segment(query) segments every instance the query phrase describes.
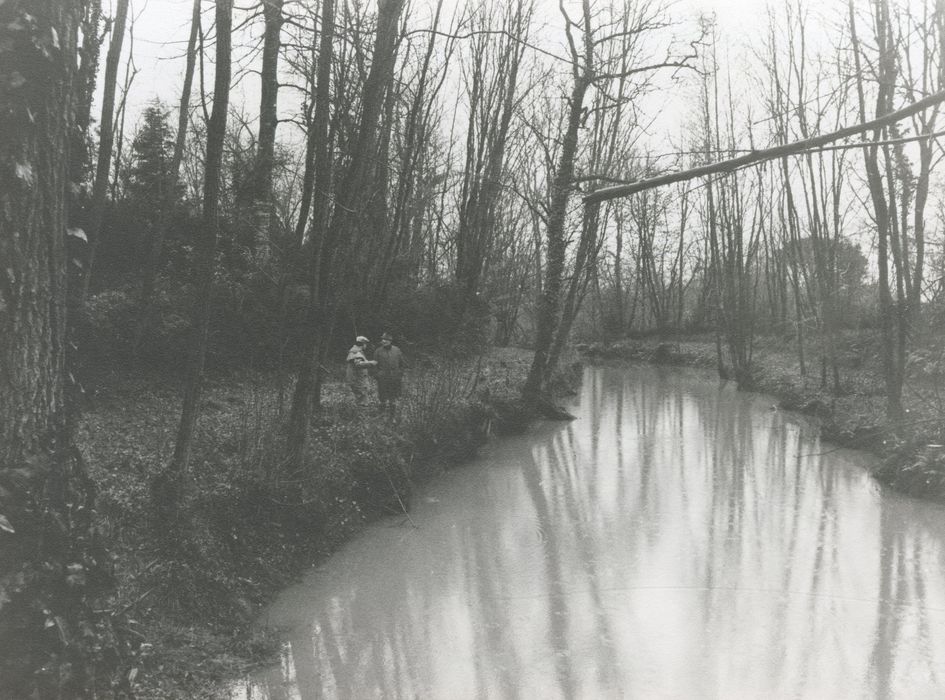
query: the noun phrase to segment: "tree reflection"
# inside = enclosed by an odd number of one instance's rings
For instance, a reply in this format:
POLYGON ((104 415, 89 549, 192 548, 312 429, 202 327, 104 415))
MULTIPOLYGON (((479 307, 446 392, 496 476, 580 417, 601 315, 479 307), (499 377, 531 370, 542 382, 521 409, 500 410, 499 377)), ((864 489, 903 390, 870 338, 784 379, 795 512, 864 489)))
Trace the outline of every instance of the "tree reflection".
POLYGON ((273 618, 291 622, 285 662, 252 685, 253 698, 329 698, 822 697, 937 697, 942 689, 938 659, 945 658, 945 511, 877 491, 852 455, 821 446, 814 426, 772 408, 769 401, 687 373, 636 369, 589 370, 576 422, 543 426, 526 437, 497 442, 479 462, 451 473, 422 493, 411 516, 418 528, 376 527, 337 556, 284 602, 273 618))

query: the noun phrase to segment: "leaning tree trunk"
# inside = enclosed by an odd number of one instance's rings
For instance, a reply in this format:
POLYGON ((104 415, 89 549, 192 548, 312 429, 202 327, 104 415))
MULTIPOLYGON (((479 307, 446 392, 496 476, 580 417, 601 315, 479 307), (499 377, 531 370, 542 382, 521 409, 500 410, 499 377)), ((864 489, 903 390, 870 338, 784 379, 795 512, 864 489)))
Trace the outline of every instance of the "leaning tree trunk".
POLYGON ((93 670, 93 658, 113 651, 110 644, 96 651, 109 620, 96 614, 93 602, 108 585, 108 562, 93 528, 94 490, 72 441, 66 387, 67 309, 67 195, 69 191, 70 151, 75 123, 78 26, 85 12, 81 0, 35 0, 0 4, 0 184, 0 258, 4 270, 0 284, 0 650, 0 698, 86 697, 93 694, 93 679, 105 669, 93 670))
POLYGON ((535 354, 523 391, 524 398, 532 403, 544 399, 552 369, 549 362, 552 345, 558 325, 565 264, 566 242, 564 230, 568 203, 573 185, 574 166, 577 152, 578 134, 583 116, 584 97, 591 81, 588 75, 577 75, 575 79, 570 99, 567 127, 562 142, 561 152, 552 185, 548 219, 546 230, 547 247, 544 283, 538 305, 535 354))
POLYGON ((582 230, 576 253, 573 273, 569 282, 557 331, 548 356, 549 367, 557 367, 565 347, 582 300, 591 277, 591 271, 596 268, 601 241, 600 234, 601 220, 600 203, 594 203, 585 208, 583 213, 582 230))

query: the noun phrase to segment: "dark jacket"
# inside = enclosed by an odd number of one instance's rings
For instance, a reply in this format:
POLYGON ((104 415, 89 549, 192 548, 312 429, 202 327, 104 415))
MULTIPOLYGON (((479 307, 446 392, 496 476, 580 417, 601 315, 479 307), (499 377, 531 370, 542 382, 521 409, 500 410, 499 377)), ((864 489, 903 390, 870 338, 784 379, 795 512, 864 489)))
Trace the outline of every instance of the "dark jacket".
POLYGON ((381 346, 377 348, 374 355, 374 359, 377 363, 376 372, 376 376, 379 381, 389 381, 387 380, 401 381, 406 364, 403 354, 397 346, 392 345, 388 347, 381 346))

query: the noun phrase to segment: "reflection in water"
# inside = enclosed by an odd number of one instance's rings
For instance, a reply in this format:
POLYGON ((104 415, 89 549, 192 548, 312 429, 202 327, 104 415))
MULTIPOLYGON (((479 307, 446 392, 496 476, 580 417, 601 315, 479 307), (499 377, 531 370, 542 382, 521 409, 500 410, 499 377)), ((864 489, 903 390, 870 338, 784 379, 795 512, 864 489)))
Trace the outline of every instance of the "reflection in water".
POLYGON ((823 447, 807 423, 774 409, 764 397, 738 393, 694 371, 588 369, 573 423, 545 425, 528 436, 496 442, 478 462, 447 474, 418 494, 412 515, 416 530, 392 519, 376 525, 281 597, 268 613, 266 623, 287 628, 283 663, 233 690, 233 698, 264 700, 327 698, 945 698, 945 510, 880 492, 861 467, 862 455, 823 447))

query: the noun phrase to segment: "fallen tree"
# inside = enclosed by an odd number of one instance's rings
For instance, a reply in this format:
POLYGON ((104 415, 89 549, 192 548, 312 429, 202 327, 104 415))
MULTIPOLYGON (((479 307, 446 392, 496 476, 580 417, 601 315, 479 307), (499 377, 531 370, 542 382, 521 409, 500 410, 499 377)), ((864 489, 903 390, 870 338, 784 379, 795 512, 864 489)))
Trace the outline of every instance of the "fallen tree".
MULTIPOLYGON (((945 101, 945 91, 940 91, 907 106, 878 118, 846 127, 829 133, 768 148, 749 151, 741 156, 680 171, 595 190, 584 196, 582 201, 586 206, 630 195, 660 186, 721 173, 730 173, 753 164, 819 149, 836 141, 872 130, 877 130, 935 106, 945 101)), ((877 141, 843 145, 842 148, 857 148, 875 146, 877 141)), ((939 133, 922 134, 917 138, 932 138, 939 133)))

